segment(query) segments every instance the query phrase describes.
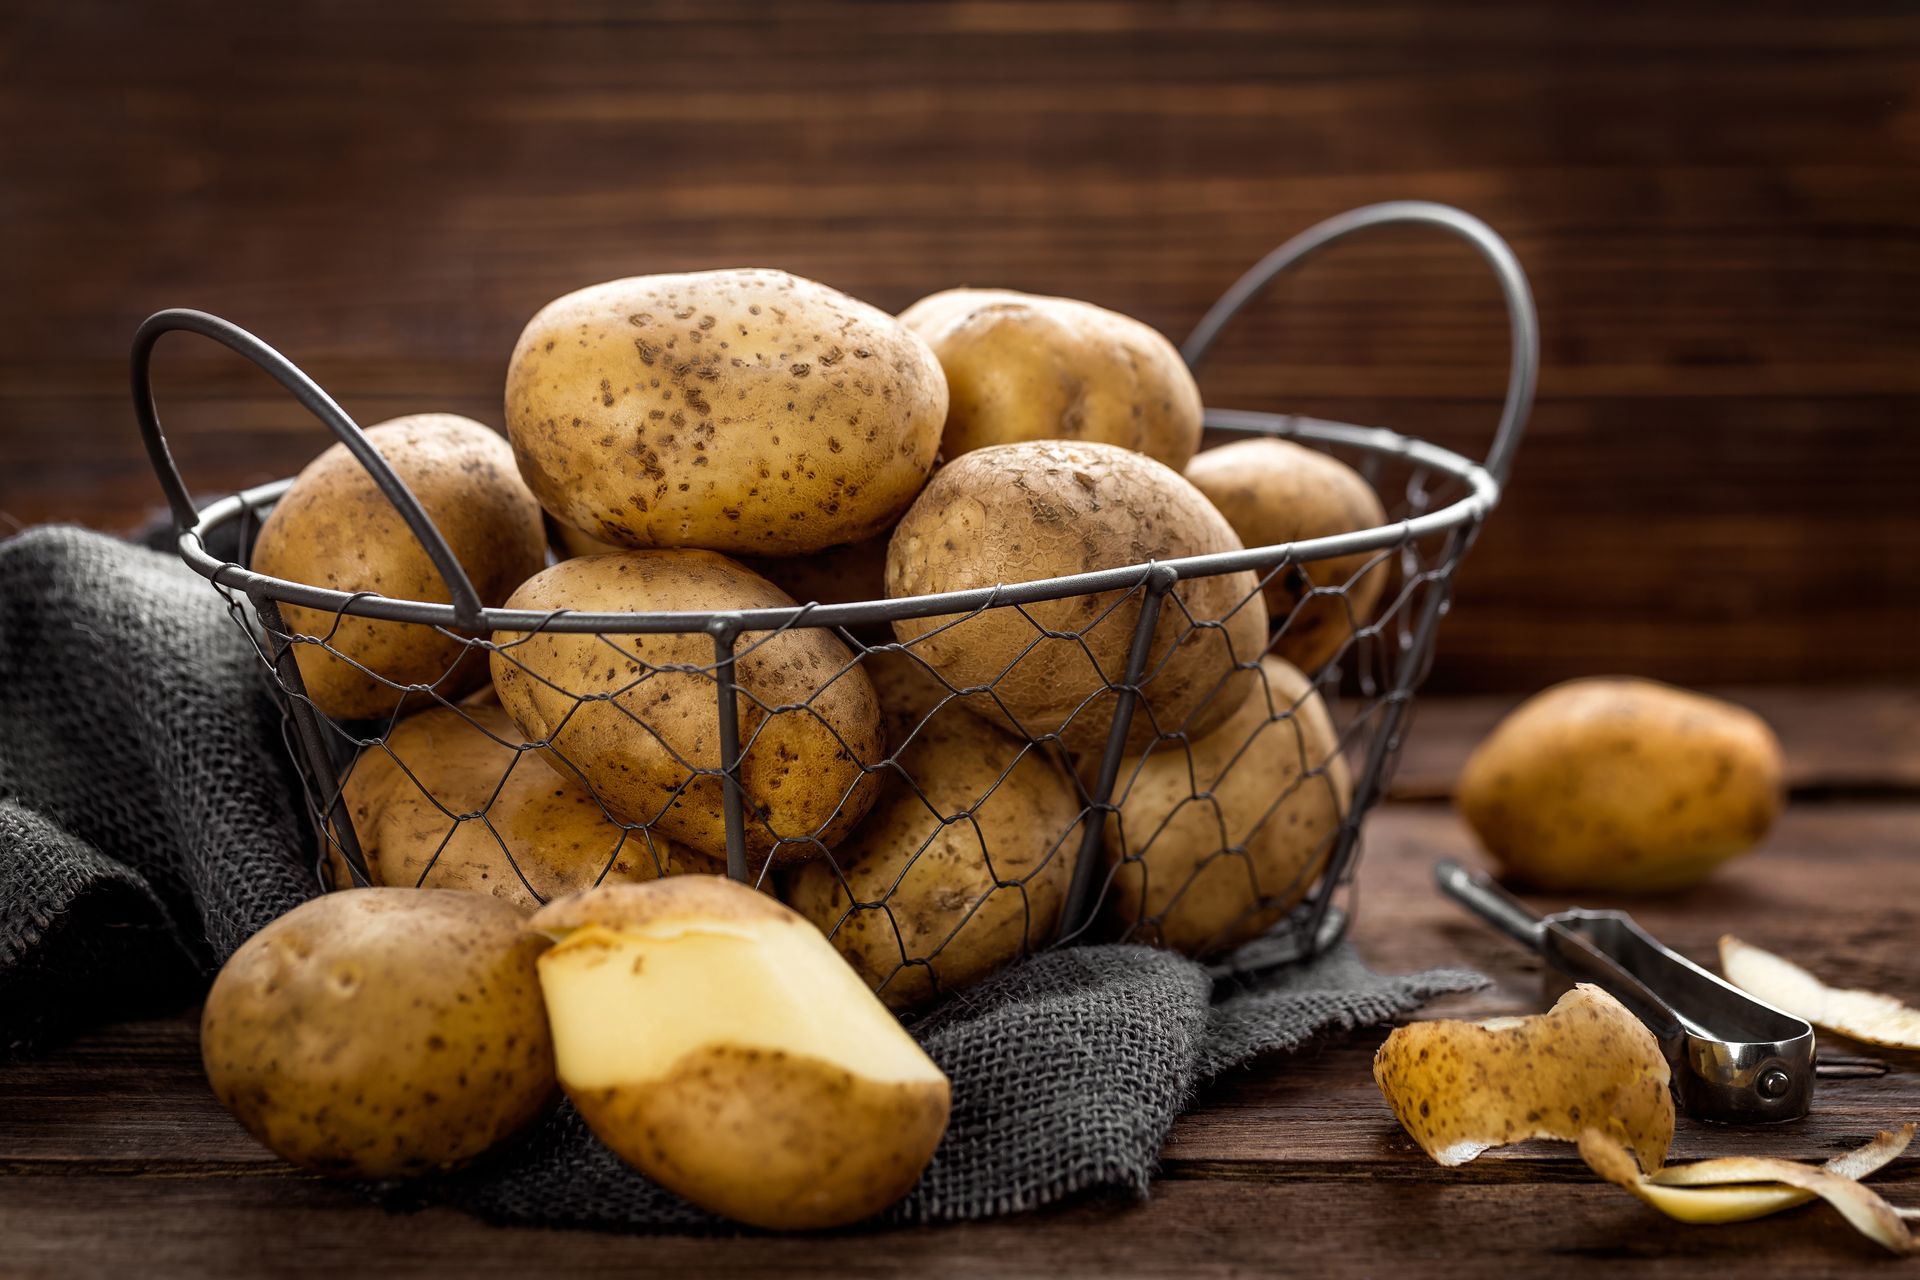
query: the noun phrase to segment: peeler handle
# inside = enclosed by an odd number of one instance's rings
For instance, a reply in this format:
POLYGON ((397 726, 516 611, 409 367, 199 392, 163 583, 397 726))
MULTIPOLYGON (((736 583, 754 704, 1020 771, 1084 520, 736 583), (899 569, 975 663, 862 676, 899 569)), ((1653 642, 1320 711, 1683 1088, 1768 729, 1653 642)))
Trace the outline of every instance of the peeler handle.
POLYGON ((1542 948, 1543 920, 1521 902, 1503 889, 1484 872, 1471 871, 1449 858, 1436 863, 1434 871, 1436 882, 1442 891, 1464 905, 1516 941, 1537 952, 1542 948))

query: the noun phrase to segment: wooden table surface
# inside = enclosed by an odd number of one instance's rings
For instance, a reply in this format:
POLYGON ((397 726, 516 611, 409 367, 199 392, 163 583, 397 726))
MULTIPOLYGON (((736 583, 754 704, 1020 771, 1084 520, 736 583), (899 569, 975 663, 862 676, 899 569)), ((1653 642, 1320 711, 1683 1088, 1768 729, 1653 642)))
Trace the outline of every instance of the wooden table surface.
MULTIPOLYGON (((1442 1274, 1681 1275, 1738 1267, 1743 1276, 1843 1274, 1890 1259, 1817 1205, 1742 1226, 1696 1227, 1670 1222, 1590 1175, 1566 1145, 1539 1143, 1490 1153, 1460 1171, 1436 1168, 1403 1136, 1372 1085, 1368 1068, 1381 1028, 1332 1039, 1298 1056, 1269 1059, 1211 1085, 1171 1133, 1151 1197, 1142 1203, 1101 1198, 982 1224, 808 1237, 679 1238, 494 1228, 447 1209, 392 1215, 325 1181, 293 1171, 257 1145, 214 1103, 201 1078, 191 1015, 108 1026, 41 1060, 0 1066, 0 1272, 10 1276, 93 1274, 206 1276, 403 1271, 486 1275, 684 1272, 719 1275, 1231 1275, 1302 1271, 1326 1275, 1442 1274)), ((1787 747, 1794 802, 1761 850, 1686 895, 1628 904, 1656 934, 1702 960, 1725 929, 1785 952, 1835 980, 1920 996, 1920 695, 1913 691, 1771 689, 1747 696, 1775 722, 1787 747)), ((1496 980, 1491 990, 1436 1005, 1424 1014, 1484 1015, 1539 1007, 1538 964, 1441 901, 1429 885, 1435 858, 1470 855, 1468 836, 1447 807, 1432 801, 1503 700, 1427 700, 1391 802, 1371 817, 1359 881, 1358 945, 1382 969, 1467 962, 1496 980)), ((1827 1051, 1875 1057, 1886 1071, 1821 1081, 1814 1116, 1777 1129, 1715 1130, 1682 1120, 1674 1158, 1750 1152, 1818 1161, 1920 1113, 1920 1056, 1867 1050, 1824 1037, 1827 1051)), ((1873 1180, 1897 1203, 1920 1204, 1920 1153, 1907 1155, 1873 1180)))

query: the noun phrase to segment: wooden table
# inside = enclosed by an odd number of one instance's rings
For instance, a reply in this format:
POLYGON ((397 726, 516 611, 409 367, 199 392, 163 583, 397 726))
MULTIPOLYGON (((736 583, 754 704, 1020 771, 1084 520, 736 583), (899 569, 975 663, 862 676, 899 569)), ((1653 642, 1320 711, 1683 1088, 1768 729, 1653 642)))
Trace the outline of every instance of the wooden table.
MULTIPOLYGON (((1491 1153, 1460 1171, 1432 1166, 1400 1131, 1372 1086, 1367 1064, 1383 1033, 1374 1028, 1236 1073, 1209 1088, 1172 1132, 1150 1200, 1088 1200, 1036 1214, 962 1226, 814 1237, 666 1238, 489 1227, 450 1210, 395 1216, 277 1162, 219 1109, 201 1079, 191 1015, 109 1026, 42 1060, 0 1067, 0 1273, 11 1275, 230 1275, 402 1271, 472 1274, 593 1273, 1020 1275, 1444 1274, 1681 1275, 1738 1267, 1743 1276, 1845 1274, 1886 1259, 1821 1206, 1733 1227, 1690 1227, 1667 1221, 1589 1174, 1566 1145, 1539 1143, 1491 1153)), ((1690 894, 1630 905, 1658 935, 1703 960, 1723 929, 1779 949, 1834 979, 1920 997, 1920 695, 1913 691, 1783 689, 1750 694, 1785 739, 1796 800, 1761 850, 1690 894)), ((1465 961, 1495 978, 1495 988, 1426 1011, 1473 1016, 1538 1008, 1538 965, 1437 898, 1428 871, 1437 856, 1469 856, 1469 839, 1449 809, 1433 802, 1501 700, 1427 701, 1390 803, 1370 818, 1356 939, 1370 960, 1387 970, 1465 961)), ((1920 1119, 1920 1057, 1859 1049, 1825 1037, 1828 1049, 1879 1058, 1885 1072, 1821 1081, 1815 1115, 1779 1129, 1717 1130, 1681 1121, 1676 1159, 1740 1152, 1820 1160, 1899 1121, 1920 1119)), ((1920 1156, 1909 1154, 1874 1179, 1897 1203, 1920 1204, 1920 1156)))

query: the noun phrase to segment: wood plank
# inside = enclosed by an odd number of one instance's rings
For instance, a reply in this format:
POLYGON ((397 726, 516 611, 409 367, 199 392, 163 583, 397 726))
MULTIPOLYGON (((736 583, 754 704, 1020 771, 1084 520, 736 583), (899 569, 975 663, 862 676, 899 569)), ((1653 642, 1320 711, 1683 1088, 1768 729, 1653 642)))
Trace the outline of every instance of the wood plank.
MULTIPOLYGON (((157 499, 125 410, 124 346, 140 315, 183 302, 229 314, 288 349, 363 418, 443 408, 498 421, 503 362, 521 323, 546 299, 590 281, 635 272, 775 261, 893 308, 950 283, 997 283, 1087 297, 1181 334, 1228 281, 1287 233, 1360 202, 1419 195, 1468 206, 1509 234, 1533 278, 1545 317, 1542 401, 1510 492, 1462 579, 1434 687, 1508 691, 1595 669, 1626 668, 1688 683, 1911 678, 1920 671, 1920 511, 1909 498, 1920 397, 1920 183, 1906 94, 1920 73, 1920 20, 1907 5, 1849 0, 1806 20, 1696 6, 1309 3, 1267 8, 1092 0, 1067 3, 751 4, 451 3, 119 6, 92 0, 22 0, 0 19, 0 230, 21 251, 1 256, 0 529, 58 517, 120 527, 157 499)), ((1331 256, 1249 311, 1204 371, 1210 400, 1375 421, 1478 453, 1490 429, 1505 356, 1498 298, 1470 250, 1429 236, 1389 234, 1331 256)), ((292 472, 320 447, 313 428, 228 356, 180 340, 164 348, 161 392, 190 474, 207 492, 292 472)))
MULTIPOLYGON (((1712 967, 1714 938, 1731 929, 1798 959, 1837 982, 1920 992, 1920 970, 1907 943, 1920 931, 1920 841, 1915 805, 1808 805, 1789 811, 1767 846, 1696 890, 1660 900, 1583 899, 1583 906, 1628 906, 1655 935, 1712 967), (1861 902, 1885 904, 1863 916, 1861 902)), ((17 1172, 46 1168, 132 1173, 151 1168, 190 1169, 200 1163, 225 1171, 274 1163, 219 1107, 204 1086, 191 1017, 127 1023, 101 1030, 45 1059, 0 1067, 0 1091, 14 1103, 0 1114, 0 1167, 17 1172)), ((1329 1165, 1404 1166, 1412 1152, 1374 1091, 1366 1065, 1379 1037, 1375 1032, 1297 1059, 1281 1059, 1238 1074, 1208 1095, 1207 1105, 1179 1121, 1166 1152, 1170 1167, 1186 1171, 1255 1161, 1272 1170, 1322 1171, 1329 1165)), ((1472 858, 1470 839, 1450 812, 1426 807, 1389 806, 1372 818, 1360 871, 1356 940, 1371 963, 1390 972, 1437 964, 1468 964, 1497 979, 1495 988, 1438 1004, 1426 1013, 1472 1017, 1542 1008, 1539 962, 1461 913, 1431 887, 1430 865, 1440 857, 1472 858)), ((1920 1117, 1920 1058, 1855 1049, 1890 1063, 1886 1077, 1823 1082, 1821 1113, 1797 1125, 1747 1132, 1683 1128, 1680 1155, 1732 1148, 1819 1159, 1887 1124, 1920 1117)), ((1566 1168, 1565 1150, 1538 1144, 1492 1157, 1566 1168)), ((1568 904, 1538 896, 1528 899, 1544 911, 1568 904)))
MULTIPOLYGON (((1891 686, 1747 686, 1704 690, 1752 709, 1771 724, 1781 739, 1788 790, 1799 797, 1830 796, 1911 795, 1920 791, 1920 688, 1891 686)), ((1397 800, 1443 800, 1449 798, 1466 757, 1525 696, 1504 694, 1473 697, 1423 697, 1416 702, 1415 725, 1405 745, 1388 794, 1397 800)))
POLYGON ((231 1277, 361 1274, 507 1276, 534 1274, 669 1276, 1102 1276, 1233 1277, 1306 1274, 1331 1277, 1532 1275, 1682 1277, 1736 1269, 1745 1276, 1849 1276, 1888 1257, 1828 1212, 1810 1208, 1753 1223, 1707 1228, 1670 1223, 1610 1186, 1592 1181, 1514 1186, 1467 1177, 1438 1182, 1382 1178, 1370 1173, 1291 1183, 1165 1180, 1144 1204, 1082 1203, 1050 1214, 906 1231, 713 1240, 491 1227, 445 1209, 393 1216, 369 1210, 343 1189, 308 1179, 251 1175, 225 1179, 0 1176, 0 1237, 8 1242, 8 1273, 22 1278, 124 1275, 231 1277))

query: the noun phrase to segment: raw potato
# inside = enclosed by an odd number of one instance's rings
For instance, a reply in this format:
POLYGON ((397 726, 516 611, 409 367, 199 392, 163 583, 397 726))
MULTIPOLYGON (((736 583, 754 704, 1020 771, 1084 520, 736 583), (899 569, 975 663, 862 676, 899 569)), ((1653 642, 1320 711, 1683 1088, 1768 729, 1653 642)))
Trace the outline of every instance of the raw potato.
POLYGON ((1546 1015, 1474 1023, 1448 1020, 1418 1022, 1394 1029, 1375 1056, 1373 1078, 1406 1131, 1441 1166, 1458 1166, 1495 1147, 1541 1137, 1577 1141, 1584 1130, 1598 1128, 1614 1133, 1635 1149, 1642 1167, 1655 1172, 1663 1165, 1675 1126, 1669 1067, 1651 1033, 1620 1003, 1598 987, 1582 983, 1565 994, 1546 1015))
MULTIPOLYGON (((582 779, 612 814, 716 859, 726 857, 716 685, 706 672, 660 670, 680 663, 709 669, 715 662, 713 640, 705 633, 613 635, 503 632, 494 635, 493 678, 502 705, 529 742, 550 742, 554 768, 582 779)), ((797 627, 773 636, 749 631, 737 638, 735 671, 746 843, 752 857, 786 863, 815 856, 838 841, 871 808, 880 781, 861 767, 883 756, 879 704, 870 681, 841 641, 828 631, 797 627)), ((793 606, 791 598, 728 558, 709 551, 663 550, 571 559, 545 570, 514 594, 507 607, 532 610, 617 611, 727 610, 793 606)))
POLYGON ((1104 844, 1110 868, 1108 911, 1129 931, 1127 937, 1201 956, 1231 948, 1268 930, 1305 896, 1331 854, 1351 798, 1350 778, 1331 717, 1310 680, 1284 660, 1270 657, 1261 662, 1262 678, 1229 721, 1188 746, 1175 741, 1158 744, 1145 758, 1122 766, 1117 785, 1118 812, 1107 818, 1104 844))
POLYGON ((506 395, 508 433, 527 484, 559 522, 602 542, 637 547, 695 547, 765 554, 798 554, 874 536, 914 498, 934 464, 947 407, 946 385, 937 361, 922 340, 887 314, 825 286, 773 270, 743 269, 621 279, 567 294, 539 311, 520 336, 509 368, 506 395))
MULTIPOLYGON (((440 530, 486 606, 496 606, 545 563, 545 536, 538 505, 515 470, 511 449, 498 434, 471 420, 448 414, 421 414, 368 427, 366 434, 440 530)), ((344 444, 335 444, 301 472, 262 525, 250 566, 262 574, 335 590, 446 604, 452 597, 416 536, 344 444)), ((425 625, 379 621, 283 604, 282 616, 293 633, 326 638, 342 657, 305 643, 293 649, 307 693, 320 712, 339 720, 392 716, 403 701, 402 685, 432 685, 443 698, 456 699, 486 684, 485 663, 458 639, 425 625)))
POLYGON ((901 314, 900 321, 926 338, 944 369, 950 396, 941 450, 947 461, 984 446, 1048 439, 1095 441, 1142 452, 1176 470, 1183 468, 1201 443, 1202 407, 1199 389, 1177 349, 1155 329, 1129 317, 1081 301, 1002 290, 953 289, 923 298, 901 314))
MULTIPOLYGON (((1248 547, 1268 546, 1374 528, 1386 524, 1386 513, 1375 491, 1359 474, 1335 457, 1290 441, 1257 438, 1199 452, 1185 470, 1186 477, 1214 503, 1248 547)), ((1270 619, 1280 627, 1272 651, 1308 672, 1316 671, 1348 645, 1356 627, 1368 624, 1391 575, 1390 552, 1375 550, 1285 567, 1267 579, 1264 589, 1270 619), (1340 594, 1308 595, 1316 589, 1340 594)))
POLYGON ((256 1138, 287 1160, 322 1173, 370 1178, 411 1176, 459 1167, 525 1127, 547 1110, 555 1085, 553 1050, 534 962, 546 939, 522 931, 523 915, 506 903, 473 893, 364 887, 323 894, 272 922, 236 951, 217 976, 203 1010, 200 1047, 214 1094, 256 1138))
MULTIPOLYGON (((897 597, 988 587, 1241 548, 1239 540, 1211 503, 1177 473, 1135 452, 1105 444, 1046 441, 979 448, 942 467, 896 528, 888 553, 887 593, 897 597)), ((957 689, 992 686, 1017 732, 1034 739, 1057 731, 1070 752, 1099 751, 1106 738, 1145 591, 1137 588, 984 611, 964 618, 952 615, 896 621, 894 634, 957 689), (1079 635, 1044 638, 1038 628, 1079 635)), ((1250 670, 1235 674, 1236 665, 1254 663, 1266 646, 1267 616, 1254 574, 1245 572, 1190 579, 1175 586, 1161 611, 1128 743, 1138 751, 1159 732, 1206 733, 1234 713, 1254 681, 1250 670)), ((992 700, 975 697, 967 705, 987 709, 992 700)))
POLYGON ((831 548, 810 556, 784 558, 750 557, 744 563, 801 603, 838 604, 886 599, 885 569, 889 537, 881 536, 831 548))
POLYGON ((881 800, 829 857, 800 866, 785 885, 787 902, 829 936, 835 947, 890 1007, 905 1008, 972 984, 1053 938, 1077 848, 1081 807, 1075 787, 1042 750, 1010 737, 953 702, 940 705, 947 691, 910 657, 886 652, 871 654, 865 664, 878 689, 897 763, 912 782, 888 769, 881 800), (873 907, 849 913, 855 901, 873 907))
POLYGON ((742 1222, 775 1229, 810 1229, 850 1224, 883 1210, 911 1190, 944 1134, 950 1107, 949 1080, 810 924, 775 900, 724 878, 692 876, 602 888, 545 907, 528 924, 558 942, 539 962, 563 1085, 587 1125, 623 1159, 688 1200, 742 1222))
POLYGON ((1505 874, 1536 888, 1560 891, 1664 892, 1697 883, 1722 862, 1752 848, 1769 829, 1781 805, 1782 763, 1778 741, 1760 717, 1733 704, 1638 678, 1604 677, 1570 681, 1537 694, 1505 718, 1468 761, 1457 788, 1459 810, 1505 874))
POLYGON ((1920 1010, 1871 990, 1831 988, 1804 968, 1727 934, 1719 940, 1721 967, 1728 980, 1763 1001, 1815 1025, 1866 1044, 1920 1051, 1920 1010))
POLYGON ((375 885, 455 889, 488 893, 528 913, 551 899, 607 882, 635 882, 688 871, 725 872, 724 864, 643 832, 629 832, 611 820, 578 779, 559 774, 533 753, 517 751, 521 732, 501 708, 491 700, 423 711, 399 722, 386 736, 386 747, 363 750, 344 784, 343 797, 375 885))
MULTIPOLYGON (((885 599, 885 562, 889 537, 883 535, 831 548, 801 557, 742 557, 740 563, 801 603, 836 604, 885 599)), ((626 549, 599 541, 555 521, 555 540, 561 559, 615 553, 626 549)))

